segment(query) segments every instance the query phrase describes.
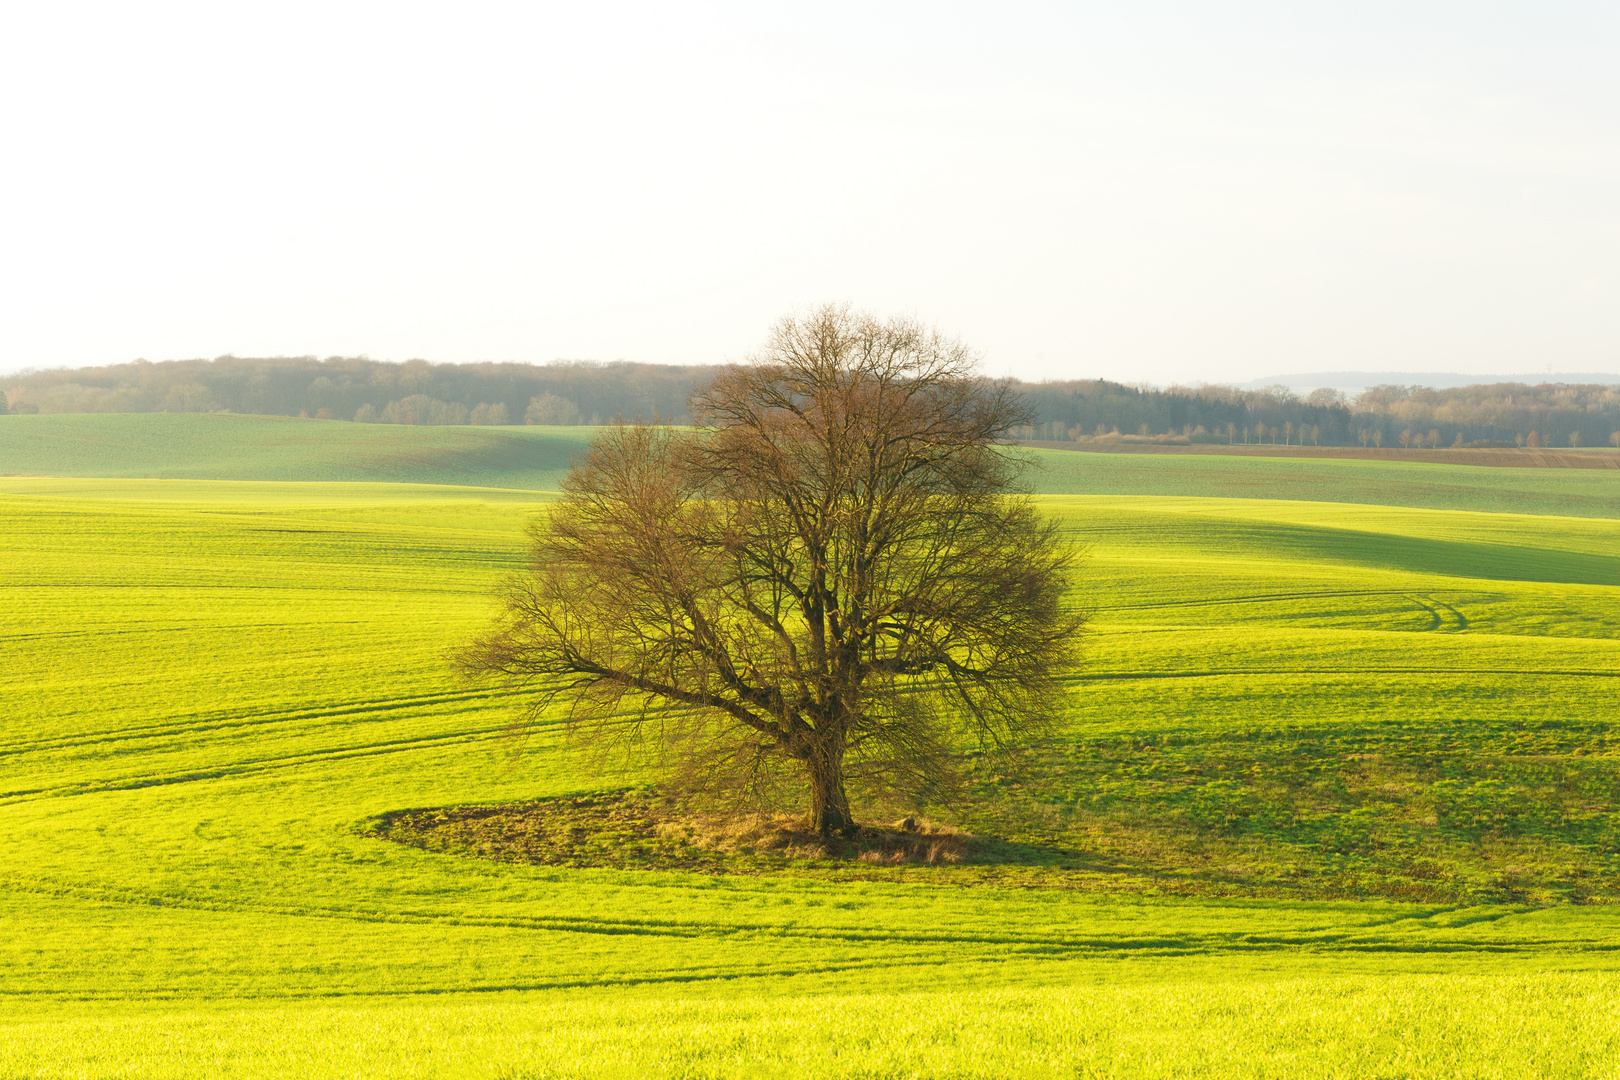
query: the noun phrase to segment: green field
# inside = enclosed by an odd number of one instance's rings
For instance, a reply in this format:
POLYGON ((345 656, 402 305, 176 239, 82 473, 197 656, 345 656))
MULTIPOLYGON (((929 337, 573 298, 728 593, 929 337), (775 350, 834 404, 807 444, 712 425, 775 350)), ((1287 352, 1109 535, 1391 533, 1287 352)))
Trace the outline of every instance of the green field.
MULTIPOLYGON (((61 477, 398 482, 553 491, 594 429, 583 427, 414 427, 243 415, 197 414, 60 414, 7 417, 0 425, 0 474, 61 477)), ((1029 479, 1036 490, 1054 495, 1152 495, 1332 502, 1620 519, 1620 486, 1607 470, 1477 467, 1392 461, 1115 454, 1023 449, 1035 465, 1029 479)))
POLYGON ((453 681, 444 654, 487 618, 495 579, 522 563, 522 531, 578 445, 578 430, 402 428, 238 417, 0 417, 0 472, 55 475, 0 478, 0 1076, 1539 1076, 1620 1076, 1620 772, 1612 720, 1620 673, 1620 495, 1608 473, 1218 458, 1219 476, 1187 457, 1111 463, 1105 455, 1068 455, 1037 478, 1045 503, 1090 549, 1077 602, 1095 612, 1088 667, 1061 733, 1011 771, 987 761, 958 823, 1009 845, 1005 866, 875 868, 854 878, 526 865, 427 852, 368 836, 366 822, 395 809, 513 801, 619 788, 647 777, 593 773, 544 728, 511 760, 512 699, 453 681), (495 465, 514 446, 549 458, 495 465))
POLYGON ((535 427, 411 426, 304 420, 286 417, 210 414, 63 414, 7 417, 0 429, 0 473, 72 477, 321 481, 382 481, 553 490, 594 429, 583 427, 535 427))

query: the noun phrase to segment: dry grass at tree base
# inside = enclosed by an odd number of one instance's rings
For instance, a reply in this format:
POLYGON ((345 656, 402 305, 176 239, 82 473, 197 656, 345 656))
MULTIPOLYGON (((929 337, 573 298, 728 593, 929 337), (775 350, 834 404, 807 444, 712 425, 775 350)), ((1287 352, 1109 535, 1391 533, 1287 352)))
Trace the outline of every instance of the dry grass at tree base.
POLYGON ((918 817, 908 817, 890 827, 867 825, 850 838, 823 838, 809 828, 802 816, 774 812, 720 813, 697 809, 655 791, 642 790, 551 799, 512 805, 406 810, 378 816, 362 828, 372 835, 434 852, 541 865, 753 874, 810 866, 896 866, 906 864, 958 864, 992 857, 981 841, 965 832, 918 817))

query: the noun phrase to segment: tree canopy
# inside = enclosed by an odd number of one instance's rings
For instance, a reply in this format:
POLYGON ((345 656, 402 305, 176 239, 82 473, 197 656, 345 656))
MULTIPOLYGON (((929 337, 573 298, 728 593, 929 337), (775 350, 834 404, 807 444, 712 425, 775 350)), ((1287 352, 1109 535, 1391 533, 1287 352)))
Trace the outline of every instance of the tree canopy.
POLYGON ((457 657, 468 675, 505 677, 532 687, 536 710, 564 700, 576 725, 593 739, 642 738, 709 782, 757 793, 796 783, 809 789, 809 821, 824 834, 854 828, 848 786, 925 798, 944 782, 963 733, 997 745, 1045 725, 1059 705, 1066 675, 1077 662, 1082 618, 1065 606, 1075 550, 1014 486, 1021 463, 996 444, 1029 417, 1011 386, 978 378, 968 349, 908 320, 884 321, 836 307, 781 321, 754 362, 726 369, 690 401, 695 430, 640 423, 605 428, 565 483, 563 497, 532 530, 532 566, 506 583, 501 616, 457 657))

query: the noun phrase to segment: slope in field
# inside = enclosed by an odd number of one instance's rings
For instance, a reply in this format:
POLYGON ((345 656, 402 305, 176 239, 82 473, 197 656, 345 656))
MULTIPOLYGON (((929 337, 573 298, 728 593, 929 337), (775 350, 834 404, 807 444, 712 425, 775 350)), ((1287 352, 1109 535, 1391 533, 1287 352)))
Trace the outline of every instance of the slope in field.
POLYGON ((1030 483, 1041 494, 1185 496, 1348 503, 1419 508, 1603 518, 1620 517, 1620 481, 1611 470, 1480 467, 1452 464, 1286 457, 1114 454, 1026 449, 1037 465, 1030 483))
MULTIPOLYGON (((376 481, 553 491, 595 429, 586 427, 480 427, 373 425, 264 416, 213 414, 65 414, 5 417, 0 423, 0 475, 285 481, 376 481)), ((1188 496, 1275 499, 1605 518, 1620 518, 1620 485, 1610 470, 1493 468, 1384 461, 1181 455, 1106 454, 1024 449, 1035 464, 1028 483, 1039 494, 1188 496)))
POLYGON ((282 481, 379 481, 554 490, 594 428, 375 425, 279 417, 217 414, 65 414, 6 417, 0 428, 0 474, 88 477, 132 477, 282 481))

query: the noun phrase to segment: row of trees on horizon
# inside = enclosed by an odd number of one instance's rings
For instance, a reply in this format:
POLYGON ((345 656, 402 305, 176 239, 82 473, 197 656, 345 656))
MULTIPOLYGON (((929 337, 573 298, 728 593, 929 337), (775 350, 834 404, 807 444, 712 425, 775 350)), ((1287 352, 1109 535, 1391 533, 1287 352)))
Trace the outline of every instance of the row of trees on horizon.
MULTIPOLYGON (((590 362, 438 364, 416 359, 400 363, 358 358, 243 358, 225 356, 211 360, 143 361, 93 368, 30 371, 11 377, 0 398, 0 413, 171 412, 228 412, 398 424, 598 424, 635 416, 687 423, 687 396, 721 370, 720 366, 590 362)), ((1016 384, 1031 406, 1036 421, 1014 433, 1028 441, 1132 441, 1349 446, 1620 446, 1620 386, 1505 383, 1442 389, 1390 385, 1371 388, 1353 399, 1325 387, 1301 398, 1282 385, 1256 390, 1210 385, 1154 388, 1094 379, 1016 384)))

